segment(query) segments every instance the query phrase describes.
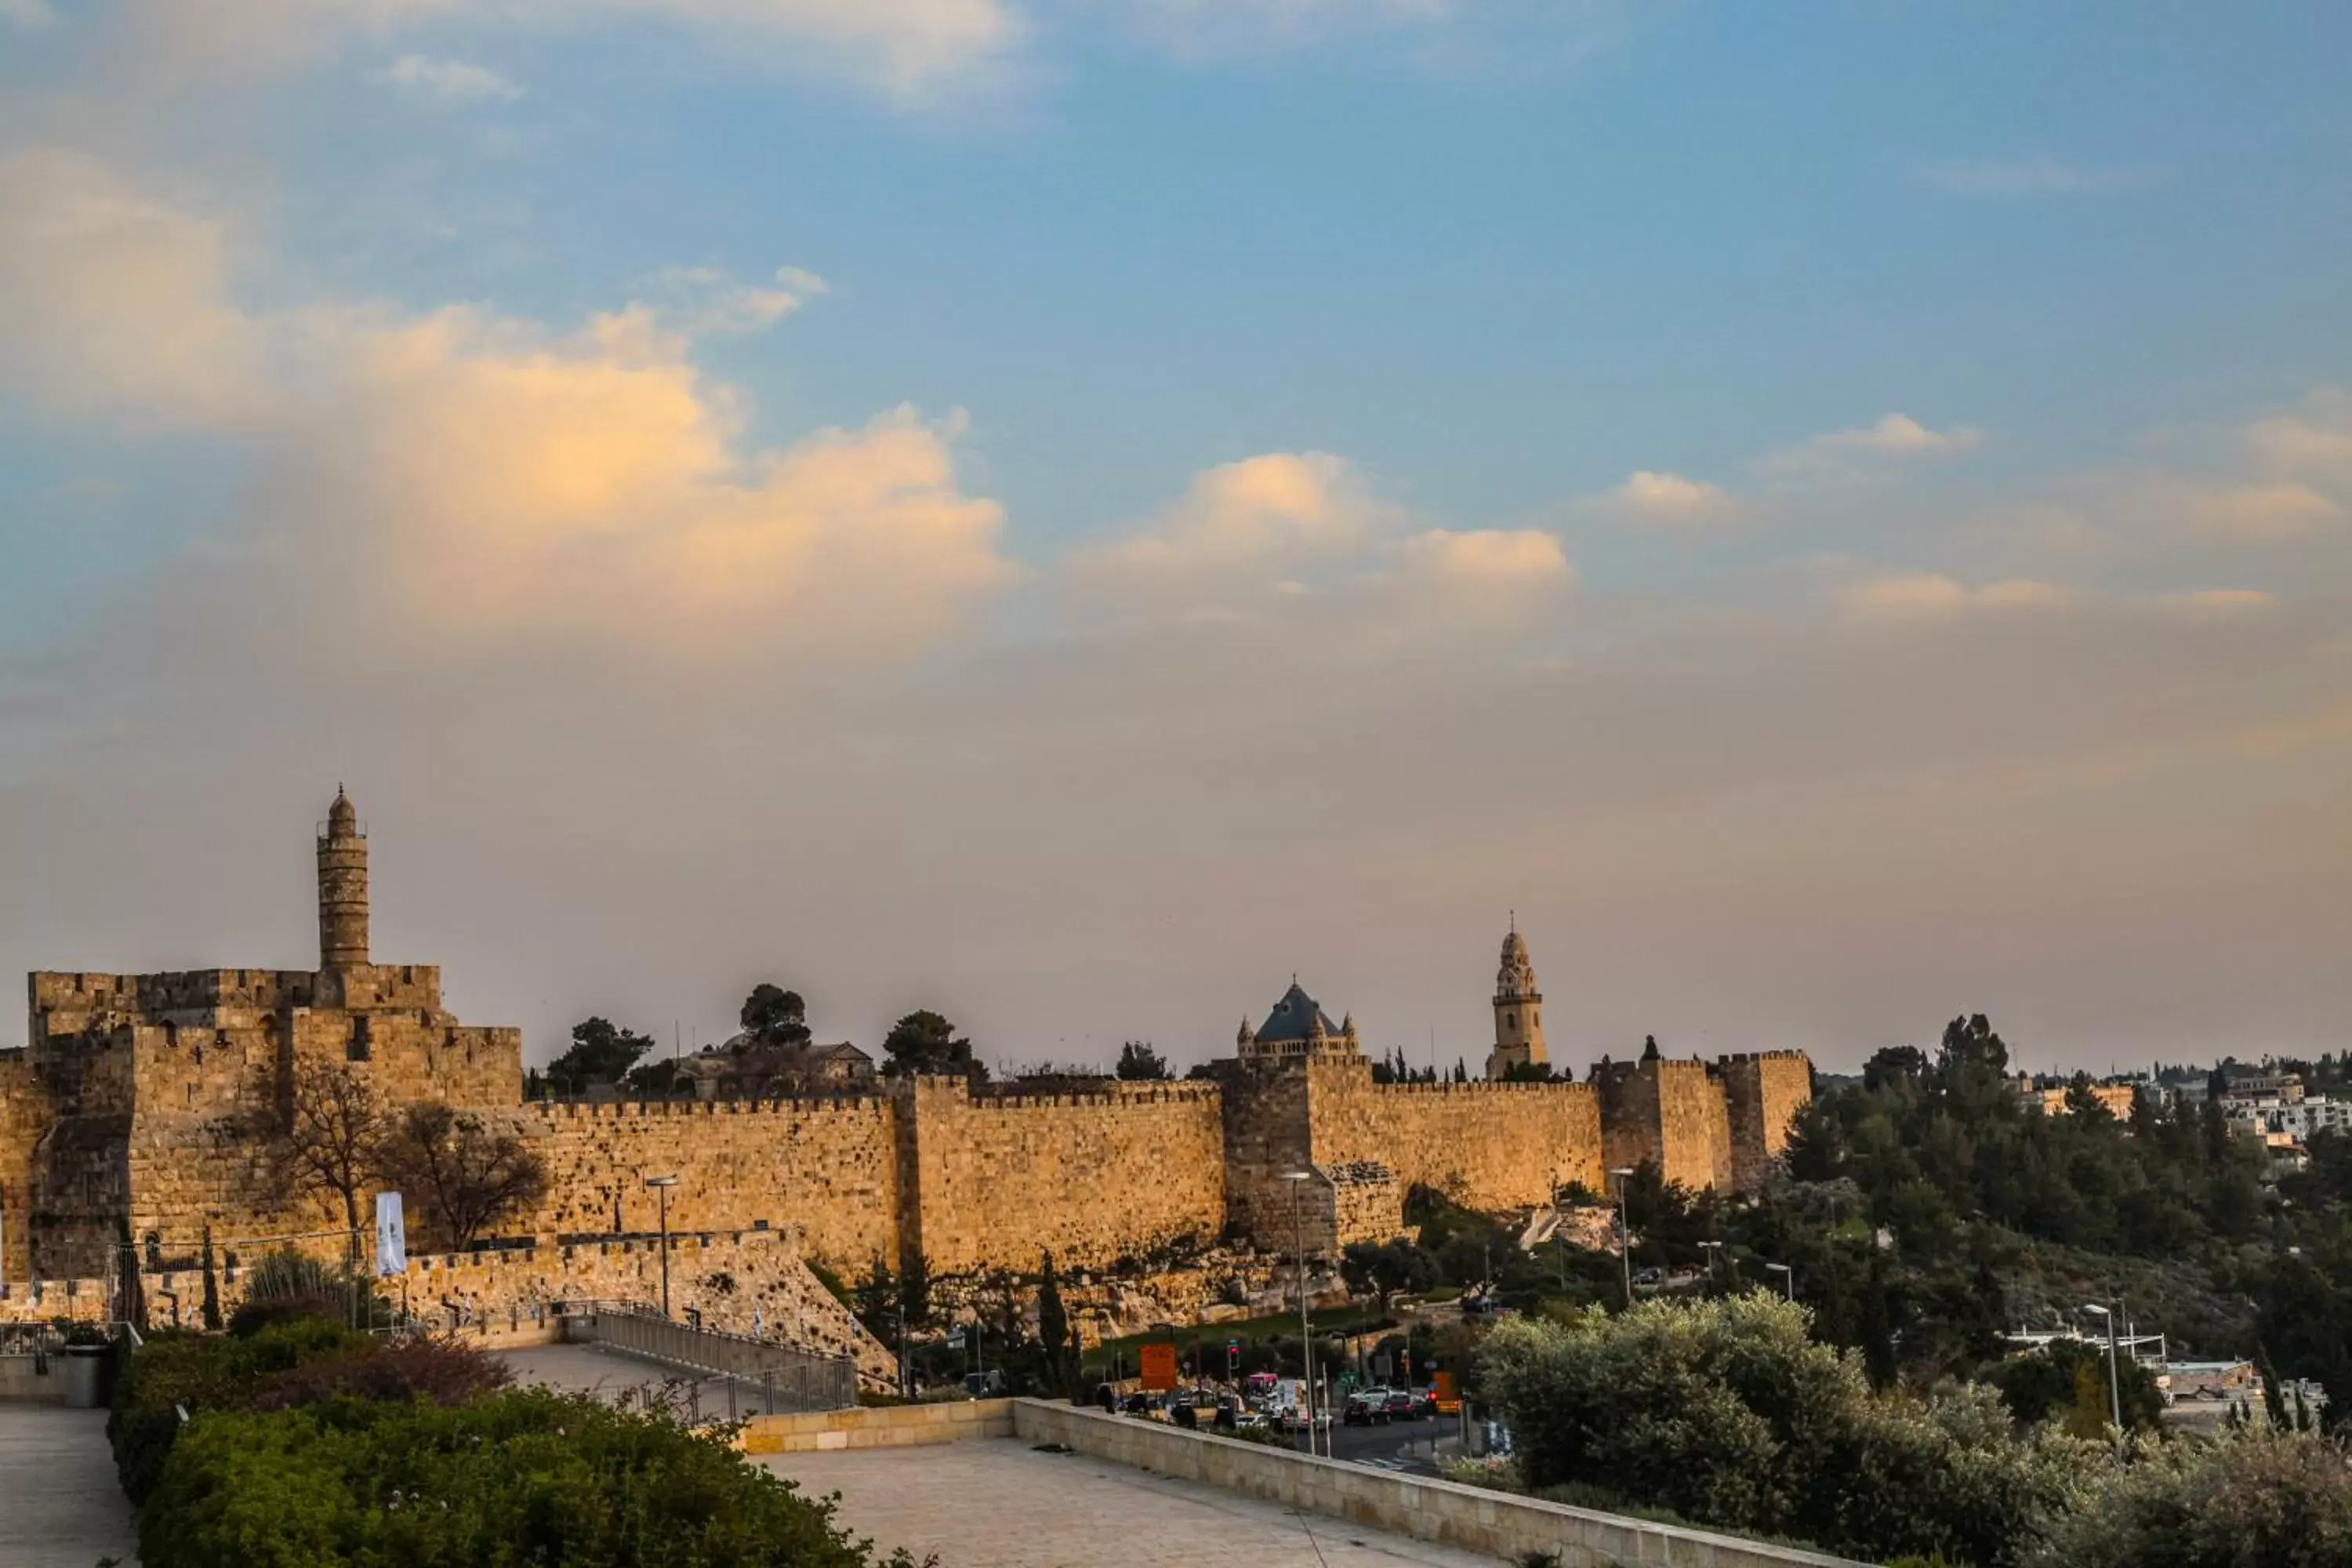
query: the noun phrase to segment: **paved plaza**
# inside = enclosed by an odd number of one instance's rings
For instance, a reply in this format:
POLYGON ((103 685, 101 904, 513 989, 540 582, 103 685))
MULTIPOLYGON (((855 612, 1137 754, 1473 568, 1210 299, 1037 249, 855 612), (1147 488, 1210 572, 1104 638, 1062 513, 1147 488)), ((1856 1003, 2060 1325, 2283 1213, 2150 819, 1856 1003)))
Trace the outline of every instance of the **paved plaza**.
POLYGON ((920 1447, 784 1454, 758 1461, 816 1495, 841 1493, 840 1521, 885 1551, 904 1546, 918 1559, 937 1552, 942 1568, 1496 1568, 1496 1560, 1372 1531, 1328 1516, 1297 1513, 1277 1504, 1074 1454, 1043 1454, 1022 1439, 992 1439, 920 1447))
POLYGON ((132 1511, 119 1485, 111 1452, 105 1436, 106 1412, 72 1410, 44 1405, 0 1403, 0 1563, 9 1568, 89 1568, 109 1556, 127 1564, 136 1561, 136 1533, 132 1511))

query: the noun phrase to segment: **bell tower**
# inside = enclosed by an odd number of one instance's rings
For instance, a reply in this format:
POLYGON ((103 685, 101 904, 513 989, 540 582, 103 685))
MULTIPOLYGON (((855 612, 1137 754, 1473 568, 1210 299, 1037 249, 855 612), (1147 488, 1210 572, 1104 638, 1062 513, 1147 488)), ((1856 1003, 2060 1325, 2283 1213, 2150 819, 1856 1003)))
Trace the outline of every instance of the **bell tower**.
POLYGON ((1549 1066, 1541 1019, 1542 999, 1524 938, 1517 931, 1515 916, 1502 947, 1496 990, 1493 1002, 1495 1016, 1495 1047, 1486 1062, 1486 1076, 1490 1079, 1500 1079, 1514 1068, 1527 1065, 1549 1066))
POLYGON ((324 829, 316 841, 321 973, 365 967, 369 962, 368 843, 352 805, 340 785, 324 829))

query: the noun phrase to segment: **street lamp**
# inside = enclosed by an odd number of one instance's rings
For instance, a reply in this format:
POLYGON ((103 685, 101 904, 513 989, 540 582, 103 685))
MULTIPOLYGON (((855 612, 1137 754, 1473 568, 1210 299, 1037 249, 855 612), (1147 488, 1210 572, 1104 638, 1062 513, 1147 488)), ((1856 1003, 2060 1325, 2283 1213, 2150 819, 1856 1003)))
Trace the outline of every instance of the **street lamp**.
POLYGON ((667 1216, 667 1192, 680 1184, 676 1173, 647 1178, 645 1184, 658 1194, 661 1255, 661 1309, 666 1321, 670 1315, 669 1267, 669 1236, 667 1216))
POLYGON ((2107 1353, 2111 1403, 2111 1415, 2116 1432, 2116 1442, 2119 1455, 2124 1447, 2124 1433, 2120 1412, 2119 1384, 2116 1357, 2116 1316, 2105 1305, 2084 1303, 2084 1310, 2097 1314, 2105 1323, 2107 1337, 2107 1353))
POLYGON ((1314 1375, 1308 1311, 1307 1258, 1299 1198, 1300 1184, 1313 1178, 1309 1171, 1286 1172, 1282 1178, 1291 1188, 1295 1237, 1298 1256, 1298 1280, 1301 1323, 1301 1351, 1303 1395, 1309 1455, 1315 1454, 1315 1416, 1314 1375))
POLYGON ((1714 1273, 1718 1256, 1727 1244, 1719 1240, 1703 1240, 1697 1244, 1706 1256, 1706 1275, 1708 1283, 1713 1284, 1715 1277, 1714 1273))
POLYGON ((1625 1308, 1630 1310, 1633 1303, 1630 1258, 1630 1236, 1626 1208, 1626 1184, 1636 1172, 1632 1168, 1612 1168, 1608 1174, 1615 1178, 1625 1308))
POLYGON ((1785 1299, 1793 1303, 1793 1268, 1784 1264, 1768 1262, 1763 1266, 1768 1272, 1784 1275, 1785 1299))

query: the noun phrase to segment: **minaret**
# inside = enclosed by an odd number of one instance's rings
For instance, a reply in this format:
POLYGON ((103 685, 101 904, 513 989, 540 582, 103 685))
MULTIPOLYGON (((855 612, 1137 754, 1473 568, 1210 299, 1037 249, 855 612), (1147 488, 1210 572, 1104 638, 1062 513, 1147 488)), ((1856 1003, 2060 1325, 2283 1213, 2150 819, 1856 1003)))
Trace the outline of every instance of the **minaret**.
POLYGON ((331 807, 325 833, 316 840, 321 973, 364 967, 369 962, 369 910, 367 840, 358 823, 355 810, 341 785, 331 807))
POLYGON ((1496 991, 1493 1000, 1496 1030, 1494 1049, 1486 1061, 1486 1077, 1498 1080, 1515 1067, 1529 1064, 1549 1067, 1541 1019, 1541 996, 1524 938, 1517 931, 1515 916, 1502 948, 1496 991))

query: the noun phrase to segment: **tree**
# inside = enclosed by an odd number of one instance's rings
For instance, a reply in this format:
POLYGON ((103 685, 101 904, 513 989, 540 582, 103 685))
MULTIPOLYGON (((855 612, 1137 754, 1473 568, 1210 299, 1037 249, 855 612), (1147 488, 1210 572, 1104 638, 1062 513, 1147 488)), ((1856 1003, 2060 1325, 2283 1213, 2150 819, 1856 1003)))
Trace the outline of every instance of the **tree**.
POLYGON ((1391 1298, 1398 1293, 1426 1289, 1436 1282, 1438 1270, 1435 1259, 1420 1247, 1401 1238, 1381 1243, 1355 1242, 1345 1247, 1341 1262, 1342 1276, 1351 1289, 1374 1295, 1381 1314, 1387 1314, 1391 1298))
POLYGON ((202 1284, 201 1310, 202 1324, 206 1331, 217 1331, 222 1326, 222 1314, 211 1226, 207 1222, 203 1228, 201 1257, 202 1284))
POLYGON ((898 1289, 898 1300, 909 1327, 919 1328, 927 1325, 930 1319, 930 1283, 927 1258, 919 1251, 902 1258, 898 1289))
POLYGON ((1042 1365, 1041 1384, 1066 1398, 1074 1394, 1076 1366, 1067 1351, 1074 1334, 1060 1292, 1051 1252, 1043 1255, 1038 1300, 1038 1335, 1042 1365))
POLYGON ((665 1098, 676 1092, 678 1086, 677 1074, 678 1063, 673 1059, 664 1058, 630 1068, 625 1082, 631 1091, 646 1098, 665 1098))
POLYGON ((896 1343, 901 1297, 898 1283, 883 1255, 876 1255, 868 1272, 854 1288, 854 1313, 871 1333, 886 1343, 896 1343))
POLYGON ((813 1037, 805 1022, 805 1003, 800 994, 763 982, 754 987, 740 1011, 740 1026, 760 1044, 773 1047, 806 1046, 813 1037))
POLYGON ((1118 1079, 1127 1081, 1156 1081, 1168 1079, 1171 1076, 1163 1059, 1149 1042, 1129 1041, 1122 1046, 1116 1069, 1118 1079))
POLYGON ((985 1068, 974 1059, 971 1041, 958 1036, 954 1026, 940 1013, 920 1009, 904 1016, 895 1024, 882 1044, 887 1058, 884 1072, 891 1077, 927 1074, 963 1075, 985 1080, 985 1068))
POLYGON ((467 1251, 497 1224, 536 1205, 545 1194, 549 1182, 543 1163, 512 1130, 490 1125, 479 1114, 459 1111, 436 1101, 409 1105, 392 1120, 380 1152, 383 1173, 404 1193, 414 1195, 424 1207, 433 1237, 446 1250, 467 1251))
POLYGON ((356 1238, 360 1225, 360 1194, 376 1173, 388 1119, 369 1077, 349 1065, 314 1060, 302 1061, 296 1069, 288 1133, 283 1148, 283 1178, 294 1188, 337 1201, 347 1230, 356 1238))
POLYGON ((623 1028, 600 1016, 589 1018, 572 1026, 572 1046, 549 1065, 548 1076, 562 1090, 578 1095, 593 1084, 619 1083, 637 1060, 655 1047, 652 1037, 623 1028))

